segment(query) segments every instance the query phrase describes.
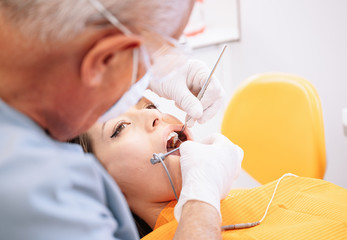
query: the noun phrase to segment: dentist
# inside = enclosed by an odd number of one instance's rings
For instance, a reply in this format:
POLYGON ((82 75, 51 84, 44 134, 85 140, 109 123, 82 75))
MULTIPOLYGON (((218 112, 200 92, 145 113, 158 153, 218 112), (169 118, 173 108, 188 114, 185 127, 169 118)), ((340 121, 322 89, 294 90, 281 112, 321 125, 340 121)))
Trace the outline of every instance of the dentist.
MULTIPOLYGON (((210 71, 198 61, 189 60, 175 40, 180 36, 188 20, 194 1, 180 0, 171 1, 153 0, 142 1, 130 0, 25 0, 0 0, 0 199, 0 239, 139 239, 128 207, 117 185, 93 156, 84 154, 79 146, 63 142, 84 132, 96 121, 105 121, 125 111, 135 103, 147 87, 161 96, 172 99, 195 120, 202 123, 210 119, 218 109, 223 97, 223 91, 217 80, 212 81, 201 102, 192 94, 199 91, 210 71)), ((234 159, 230 159, 230 151, 234 151, 234 145, 221 135, 216 135, 201 143, 186 143, 187 147, 182 144, 181 168, 183 181, 182 192, 174 214, 179 221, 175 239, 220 239, 220 215, 219 202, 229 191, 232 181, 239 170, 243 153, 234 159), (195 152, 205 152, 196 156, 195 152), (200 168, 195 168, 197 161, 200 168)))

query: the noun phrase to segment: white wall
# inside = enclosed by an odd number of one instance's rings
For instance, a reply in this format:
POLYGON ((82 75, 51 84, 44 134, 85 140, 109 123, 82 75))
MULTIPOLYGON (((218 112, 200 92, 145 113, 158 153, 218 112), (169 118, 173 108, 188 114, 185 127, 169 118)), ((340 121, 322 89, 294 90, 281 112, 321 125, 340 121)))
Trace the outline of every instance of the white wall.
MULTIPOLYGON (((287 72, 303 76, 310 81, 316 87, 322 103, 325 131, 327 155, 327 168, 325 179, 347 189, 347 137, 343 135, 342 116, 342 108, 347 107, 347 1, 343 0, 240 0, 241 32, 241 41, 228 43, 228 48, 217 69, 216 74, 222 82, 230 97, 239 83, 253 74, 272 71, 287 72)), ((204 125, 196 125, 192 130, 197 139, 204 137, 212 132, 219 131, 223 112, 222 110, 212 121, 204 125)), ((212 67, 223 44, 196 49, 194 54, 212 67)), ((209 4, 213 1, 217 4, 223 4, 227 0, 207 0, 209 4)), ((183 120, 185 114, 178 114, 183 120)), ((219 18, 218 11, 214 17, 219 18)))

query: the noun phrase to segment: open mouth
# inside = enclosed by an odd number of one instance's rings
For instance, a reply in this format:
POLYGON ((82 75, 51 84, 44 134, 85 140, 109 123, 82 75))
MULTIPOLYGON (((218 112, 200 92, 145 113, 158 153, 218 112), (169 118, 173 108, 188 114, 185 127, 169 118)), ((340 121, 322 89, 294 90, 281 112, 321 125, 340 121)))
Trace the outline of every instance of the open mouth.
POLYGON ((187 137, 185 133, 183 132, 180 133, 180 131, 173 131, 168 135, 167 146, 166 145, 167 151, 170 151, 174 149, 174 148, 178 148, 183 142, 187 140, 187 137))

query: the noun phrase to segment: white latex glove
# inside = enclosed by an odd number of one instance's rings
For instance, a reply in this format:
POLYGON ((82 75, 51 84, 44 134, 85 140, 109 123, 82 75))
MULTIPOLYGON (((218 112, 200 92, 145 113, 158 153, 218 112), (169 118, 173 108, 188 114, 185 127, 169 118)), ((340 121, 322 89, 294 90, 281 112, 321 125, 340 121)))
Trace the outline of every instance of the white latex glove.
POLYGON ((182 188, 178 202, 175 207, 174 212, 175 218, 179 221, 183 205, 190 200, 197 200, 205 202, 215 207, 220 215, 220 200, 226 197, 230 190, 233 183, 240 173, 243 156, 243 150, 239 147, 231 142, 228 138, 220 134, 216 134, 199 143, 190 141, 183 142, 180 146, 180 152, 181 156, 180 160, 182 176, 182 188))
MULTIPOLYGON (((188 114, 192 118, 187 123, 187 127, 192 127, 196 120, 202 124, 209 120, 215 115, 222 105, 225 96, 225 92, 217 78, 213 76, 210 83, 200 102, 195 95, 197 95, 208 77, 211 71, 204 63, 198 60, 190 59, 185 65, 169 76, 163 81, 159 83, 157 82, 151 82, 149 88, 154 92, 160 96, 175 101, 176 105, 188 114)), ((171 58, 168 56, 165 58, 161 59, 163 65, 167 64, 170 65, 171 58)))

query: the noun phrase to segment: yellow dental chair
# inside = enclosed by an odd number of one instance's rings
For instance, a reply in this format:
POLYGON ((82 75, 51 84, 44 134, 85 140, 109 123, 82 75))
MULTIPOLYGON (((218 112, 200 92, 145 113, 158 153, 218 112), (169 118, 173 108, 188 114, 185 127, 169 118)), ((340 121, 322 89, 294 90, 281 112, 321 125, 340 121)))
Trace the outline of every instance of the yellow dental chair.
POLYGON ((259 182, 263 184, 279 178, 285 173, 289 172, 301 176, 323 179, 326 166, 326 157, 322 111, 318 94, 311 83, 298 76, 280 73, 268 73, 253 76, 242 83, 232 97, 225 113, 222 124, 221 132, 244 150, 244 159, 242 165, 243 169, 259 182))

